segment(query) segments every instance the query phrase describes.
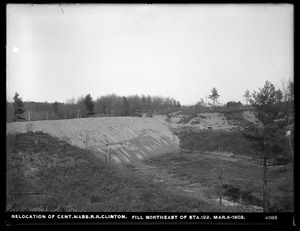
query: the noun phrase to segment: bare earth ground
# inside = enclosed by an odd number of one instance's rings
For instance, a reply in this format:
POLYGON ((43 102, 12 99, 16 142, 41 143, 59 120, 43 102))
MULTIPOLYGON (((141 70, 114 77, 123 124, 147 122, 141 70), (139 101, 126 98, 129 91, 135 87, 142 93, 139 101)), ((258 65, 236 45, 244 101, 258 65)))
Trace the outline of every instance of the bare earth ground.
MULTIPOLYGON (((194 200, 208 203, 210 208, 203 204, 201 208, 190 206, 184 208, 190 211, 219 211, 218 203, 219 195, 219 184, 220 168, 222 168, 223 198, 223 204, 222 211, 262 211, 262 171, 261 160, 251 154, 251 144, 246 142, 238 135, 223 135, 224 140, 218 143, 232 144, 228 146, 224 145, 220 152, 212 142, 213 138, 202 136, 208 138, 203 144, 203 150, 191 143, 181 140, 179 147, 179 138, 175 135, 188 130, 187 137, 193 136, 195 132, 202 132, 207 130, 228 132, 241 130, 240 124, 221 113, 202 113, 195 116, 179 116, 173 117, 167 122, 167 116, 155 116, 155 118, 99 118, 52 121, 39 121, 33 122, 33 131, 43 131, 57 137, 66 142, 91 152, 103 163, 105 153, 109 153, 111 157, 110 162, 126 164, 120 168, 125 168, 124 173, 128 174, 128 169, 132 174, 130 179, 136 176, 154 184, 159 189, 165 189, 169 192, 173 192, 179 197, 190 198, 194 200)), ((268 171, 269 208, 273 211, 291 211, 293 200, 292 167, 290 163, 286 165, 270 166, 268 171)), ((87 163, 85 159, 74 161, 72 155, 67 157, 63 160, 54 153, 44 158, 39 155, 31 154, 31 158, 49 169, 58 167, 71 168, 87 163), (51 164, 58 161, 58 166, 51 164)), ((28 131, 27 123, 8 124, 8 133, 13 134, 28 131)), ((29 178, 39 171, 38 167, 33 165, 25 166, 23 170, 25 178, 29 178)), ((243 112, 242 117, 247 122, 256 123, 257 119, 252 112, 243 112)), ((134 195, 138 201, 140 191, 134 190, 134 195)), ((125 195, 136 186, 131 185, 129 190, 126 185, 125 195)), ((98 199, 100 204, 92 208, 100 210, 102 199, 98 199)), ((156 209, 147 205, 141 209, 149 210, 156 209)), ((137 205, 130 208, 139 212, 137 205)), ((178 207, 172 205, 174 209, 182 208, 182 204, 178 207)), ((153 195, 149 193, 150 202, 153 195)), ((107 204, 105 205, 111 209, 117 207, 111 207, 107 204)), ((163 211, 169 211, 167 206, 161 209, 168 209, 163 211)), ((41 153, 42 149, 37 153, 41 153)))
POLYGON ((67 142, 80 148, 84 148, 93 151, 94 155, 103 160, 105 159, 106 155, 111 159, 117 163, 127 163, 144 159, 154 155, 158 155, 178 150, 179 139, 171 132, 165 122, 155 118, 142 118, 121 117, 91 118, 64 120, 43 121, 7 123, 7 134, 24 133, 28 131, 42 131, 51 135, 67 141, 67 142))
MULTIPOLYGON (((234 122, 229 120, 228 119, 223 113, 217 113, 213 112, 215 113, 197 113, 199 114, 193 116, 187 115, 180 115, 172 116, 169 121, 170 122, 169 126, 171 126, 174 128, 191 127, 199 129, 220 129, 230 131, 230 130, 239 129, 240 127, 236 124, 232 123, 234 122)), ((249 111, 244 111, 243 113, 242 111, 242 116, 245 121, 252 123, 259 123, 253 112, 249 111)), ((161 116, 162 120, 163 116, 161 116)))

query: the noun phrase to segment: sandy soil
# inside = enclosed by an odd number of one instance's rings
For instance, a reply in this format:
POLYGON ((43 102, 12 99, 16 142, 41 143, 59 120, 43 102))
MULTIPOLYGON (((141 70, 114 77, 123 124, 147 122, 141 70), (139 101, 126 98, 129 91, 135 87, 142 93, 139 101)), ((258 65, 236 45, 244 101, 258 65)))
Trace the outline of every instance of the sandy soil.
POLYGON ((23 133, 29 130, 36 131, 42 131, 51 135, 67 141, 73 145, 93 151, 94 154, 105 161, 113 161, 119 163, 128 163, 144 159, 152 156, 178 151, 179 139, 169 129, 166 122, 160 117, 148 118, 116 117, 102 118, 86 118, 66 120, 39 121, 29 122, 17 122, 7 124, 7 133, 23 133))
POLYGON ((193 127, 199 129, 210 129, 208 128, 215 129, 221 129, 230 130, 238 127, 229 123, 228 122, 222 113, 199 113, 197 117, 192 118, 188 123, 186 123, 182 124, 178 122, 184 117, 181 115, 177 115, 170 118, 170 125, 176 128, 185 127, 193 127))
POLYGON ((257 125, 262 126, 262 124, 258 119, 253 112, 249 111, 244 111, 243 114, 244 118, 248 121, 252 123, 259 124, 257 125))
MULTIPOLYGON (((223 113, 220 113, 214 112, 212 113, 200 113, 195 117, 191 119, 188 123, 180 123, 180 119, 184 118, 184 115, 175 115, 170 118, 170 126, 175 127, 173 128, 186 127, 193 127, 199 129, 208 129, 210 128, 216 130, 220 129, 223 130, 227 130, 229 131, 240 127, 238 126, 233 124, 229 121, 226 118, 223 113)), ((259 123, 258 119, 256 117, 253 112, 248 111, 244 111, 242 114, 246 122, 247 121, 248 121, 252 123, 259 123)))
POLYGON ((188 123, 191 124, 195 123, 194 121, 200 122, 199 124, 195 124, 195 127, 202 129, 204 129, 210 127, 213 129, 224 129, 228 130, 236 128, 237 126, 229 124, 226 119, 222 113, 202 113, 197 115, 199 116, 194 118, 188 123))

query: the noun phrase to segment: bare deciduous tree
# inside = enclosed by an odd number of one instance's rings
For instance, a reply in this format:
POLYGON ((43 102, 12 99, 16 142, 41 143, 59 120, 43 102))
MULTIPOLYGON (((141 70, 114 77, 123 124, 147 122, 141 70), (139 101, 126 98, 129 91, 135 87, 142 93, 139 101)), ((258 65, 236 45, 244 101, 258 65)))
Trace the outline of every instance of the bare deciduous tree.
POLYGON ((251 95, 249 90, 247 89, 244 94, 243 97, 245 98, 247 106, 249 103, 249 102, 251 95))

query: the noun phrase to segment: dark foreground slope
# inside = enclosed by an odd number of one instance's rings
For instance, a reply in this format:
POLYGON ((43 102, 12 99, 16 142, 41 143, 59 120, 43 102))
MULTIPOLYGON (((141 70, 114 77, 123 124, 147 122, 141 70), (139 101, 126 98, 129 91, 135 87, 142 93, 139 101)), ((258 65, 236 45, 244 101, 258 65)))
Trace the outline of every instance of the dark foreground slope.
POLYGON ((183 195, 167 187, 163 187, 145 175, 141 176, 137 175, 125 166, 120 166, 106 165, 98 160, 87 150, 78 148, 51 136, 40 132, 35 133, 34 132, 20 134, 7 136, 7 211, 14 211, 130 211, 170 211, 183 212, 219 211, 220 208, 214 204, 203 201, 183 195))

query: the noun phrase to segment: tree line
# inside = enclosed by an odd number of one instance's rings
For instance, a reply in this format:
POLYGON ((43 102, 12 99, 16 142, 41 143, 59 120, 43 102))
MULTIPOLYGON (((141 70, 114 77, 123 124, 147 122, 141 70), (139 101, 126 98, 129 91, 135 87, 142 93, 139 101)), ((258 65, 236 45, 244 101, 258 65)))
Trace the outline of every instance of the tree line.
MULTIPOLYGON (((275 92, 274 92, 276 100, 279 102, 289 102, 294 100, 294 84, 293 80, 289 79, 287 81, 284 77, 280 81, 281 86, 277 88, 275 92)), ((199 101, 193 106, 198 107, 213 106, 213 107, 222 105, 217 101, 220 97, 220 95, 216 87, 214 87, 210 90, 211 94, 205 96, 206 100, 206 103, 204 99, 205 98, 200 98, 200 101, 199 101), (211 102, 208 102, 207 99, 211 100, 211 102)), ((244 93, 243 97, 246 101, 246 105, 249 105, 251 99, 253 95, 253 93, 252 93, 247 89, 244 93)), ((225 104, 223 104, 227 107, 241 106, 244 105, 240 102, 230 101, 225 104)), ((273 83, 271 84, 275 87, 273 83)))
MULTIPOLYGON (((92 117, 105 116, 138 116, 145 115, 150 116, 153 114, 165 114, 180 109, 178 108, 187 109, 192 108, 199 109, 210 106, 211 107, 220 107, 218 100, 220 96, 216 87, 212 87, 210 95, 206 95, 206 103, 202 97, 199 102, 194 105, 181 107, 181 103, 173 98, 169 97, 137 95, 123 96, 119 96, 115 94, 110 94, 101 96, 94 100, 90 94, 80 97, 76 100, 73 98, 68 99, 63 103, 57 101, 53 103, 43 102, 23 102, 19 94, 16 92, 12 102, 7 102, 7 122, 17 121, 66 119, 92 117), (211 103, 207 103, 207 98, 213 102, 211 103)), ((277 102, 282 102, 285 107, 289 106, 288 102, 293 101, 294 93, 294 82, 291 80, 286 81, 282 78, 281 83, 281 88, 276 89, 274 93, 277 102)), ((223 105, 230 108, 242 106, 241 102, 230 101, 223 105)), ((243 95, 248 106, 253 95, 247 88, 244 95, 243 95)))
POLYGON ((62 103, 57 101, 53 103, 45 102, 23 102, 21 96, 16 92, 12 102, 7 102, 7 122, 21 121, 48 120, 66 119, 79 118, 109 116, 151 116, 154 114, 164 114, 170 112, 168 111, 176 110, 181 107, 180 102, 170 97, 137 95, 121 96, 114 94, 110 94, 98 97, 95 101, 89 93, 85 96, 81 96, 76 101, 75 98, 71 98, 62 103))

